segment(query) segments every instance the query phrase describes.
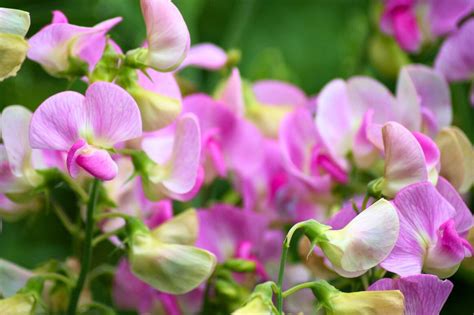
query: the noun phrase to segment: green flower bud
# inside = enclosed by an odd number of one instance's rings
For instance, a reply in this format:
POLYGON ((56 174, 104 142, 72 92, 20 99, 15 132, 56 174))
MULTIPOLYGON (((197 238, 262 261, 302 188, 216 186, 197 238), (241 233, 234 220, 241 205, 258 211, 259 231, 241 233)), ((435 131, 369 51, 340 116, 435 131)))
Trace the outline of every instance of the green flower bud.
POLYGON ((273 288, 276 285, 272 282, 267 282, 256 286, 254 291, 251 295, 247 301, 243 306, 232 313, 234 315, 274 315, 278 314, 278 311, 272 302, 273 288))
POLYGON ((251 261, 243 259, 229 259, 231 260, 227 260, 224 264, 224 267, 231 270, 231 271, 238 272, 251 272, 255 271, 256 267, 256 263, 253 261, 251 261))

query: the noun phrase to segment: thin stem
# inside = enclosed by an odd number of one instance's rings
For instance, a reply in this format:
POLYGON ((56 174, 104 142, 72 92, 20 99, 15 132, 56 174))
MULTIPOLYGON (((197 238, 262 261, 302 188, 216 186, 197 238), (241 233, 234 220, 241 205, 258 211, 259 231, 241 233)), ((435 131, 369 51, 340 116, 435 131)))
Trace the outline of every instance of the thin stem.
POLYGON ((92 247, 94 247, 101 242, 108 239, 109 238, 116 235, 120 232, 124 230, 123 226, 119 228, 108 232, 106 232, 100 235, 93 239, 92 243, 92 247))
POLYGON ((315 287, 315 282, 306 282, 297 285, 287 290, 282 293, 283 298, 285 298, 303 289, 315 287))
POLYGON ((289 246, 289 241, 287 245, 287 239, 284 240, 281 258, 280 263, 278 279, 277 286, 278 286, 277 299, 278 300, 277 307, 279 314, 283 314, 283 300, 282 289, 284 272, 289 246))
POLYGON ((119 218, 128 219, 130 216, 126 214, 118 212, 103 212, 94 217, 96 221, 100 221, 106 219, 115 218, 119 218))
POLYGON ((82 238, 84 237, 77 227, 73 224, 69 218, 60 206, 54 202, 53 201, 52 206, 52 207, 55 213, 58 217, 65 228, 70 234, 77 237, 82 238))
POLYGON ((366 194, 363 201, 361 209, 362 211, 366 209, 368 201, 369 201, 370 197, 370 196, 367 192, 366 194))
POLYGON ((89 270, 91 261, 92 251, 92 239, 95 222, 94 218, 94 214, 97 202, 100 182, 98 179, 94 179, 90 191, 90 195, 87 207, 86 228, 85 233, 85 237, 83 253, 81 261, 81 269, 79 277, 76 283, 76 285, 71 294, 67 314, 70 315, 75 315, 80 295, 84 286, 87 274, 89 270))

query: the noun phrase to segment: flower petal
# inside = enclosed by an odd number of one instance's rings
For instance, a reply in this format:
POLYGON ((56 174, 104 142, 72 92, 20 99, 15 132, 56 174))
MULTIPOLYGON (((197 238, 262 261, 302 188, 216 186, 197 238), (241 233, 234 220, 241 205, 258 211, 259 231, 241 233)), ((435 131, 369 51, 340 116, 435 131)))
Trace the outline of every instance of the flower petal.
POLYGON ((60 23, 68 23, 68 19, 67 18, 63 12, 59 10, 55 10, 51 12, 53 16, 51 23, 53 24, 60 23))
POLYGON ((2 130, 1 132, 3 140, 7 153, 10 166, 13 174, 17 176, 22 176, 24 167, 31 163, 31 149, 29 141, 29 126, 32 114, 29 110, 21 106, 15 105, 13 106, 9 106, 4 109, 0 118, 1 121, 0 126, 2 130))
POLYGON ((308 101, 306 96, 304 92, 296 86, 286 82, 274 80, 261 80, 263 81, 258 81, 253 84, 253 91, 258 102, 266 105, 281 106, 306 106, 308 101))
POLYGON ((434 314, 439 314, 442 308, 453 288, 453 284, 448 280, 440 280, 437 276, 426 274, 420 274, 422 275, 417 275, 394 279, 385 278, 378 281, 371 285, 368 290, 372 291, 391 290, 400 290, 403 294, 405 302, 405 315, 434 314))
POLYGON ((430 23, 431 28, 431 32, 436 36, 443 35, 456 29, 458 22, 460 22, 462 18, 468 15, 474 8, 474 4, 469 0, 438 0, 434 1, 430 1, 428 20, 430 23))
POLYGON ((114 179, 118 172, 118 166, 106 150, 96 149, 90 146, 87 146, 81 149, 75 160, 75 164, 76 163, 90 174, 95 177, 105 181, 114 179))
POLYGON ((242 85, 242 81, 239 70, 237 68, 233 68, 230 76, 224 85, 223 89, 220 91, 218 99, 228 106, 232 112, 238 116, 242 116, 245 110, 244 106, 244 102, 242 85))
POLYGON ((26 33, 27 33, 30 26, 30 16, 28 12, 20 10, 5 8, 0 8, 0 33, 12 34, 22 36, 20 37, 25 37, 26 33))
POLYGON ((190 35, 184 20, 181 14, 175 5, 169 0, 141 0, 141 6, 147 30, 147 39, 149 52, 147 64, 158 71, 171 71, 178 67, 185 58, 189 49, 190 41, 190 35))
POLYGON ((47 149, 66 151, 78 140, 79 136, 80 127, 84 125, 86 120, 86 115, 83 104, 84 100, 84 96, 78 93, 68 91, 59 93, 50 97, 39 106, 34 113, 30 125, 30 143, 32 148, 47 149))
POLYGON ((385 167, 384 176, 385 180, 383 190, 383 194, 387 196, 392 197, 401 189, 413 183, 425 181, 428 179, 428 174, 423 151, 420 145, 414 136, 403 126, 395 122, 388 122, 382 129, 385 154, 385 167))
POLYGON ((142 133, 142 125, 140 112, 136 103, 132 97, 124 90, 120 87, 114 84, 105 82, 96 82, 89 86, 86 92, 84 103, 87 113, 87 118, 94 137, 94 144, 106 146, 112 146, 117 143, 139 137, 142 133))
POLYGON ((421 124, 421 99, 417 92, 415 81, 410 74, 408 67, 403 67, 399 74, 396 91, 396 98, 398 103, 394 110, 397 118, 396 121, 404 125, 408 129, 412 131, 416 131, 420 130, 421 124))
POLYGON ((200 68, 208 70, 218 70, 222 68, 226 65, 227 61, 227 55, 225 51, 221 48, 211 43, 201 43, 191 47, 186 57, 181 65, 180 64, 179 70, 189 66, 194 67, 200 68))
POLYGON ((181 194, 189 192, 195 185, 198 173, 201 150, 201 138, 199 124, 196 116, 191 114, 185 114, 177 121, 175 140, 173 146, 173 151, 171 160, 169 161, 170 175, 163 181, 163 185, 168 189, 176 193, 180 193, 181 194))

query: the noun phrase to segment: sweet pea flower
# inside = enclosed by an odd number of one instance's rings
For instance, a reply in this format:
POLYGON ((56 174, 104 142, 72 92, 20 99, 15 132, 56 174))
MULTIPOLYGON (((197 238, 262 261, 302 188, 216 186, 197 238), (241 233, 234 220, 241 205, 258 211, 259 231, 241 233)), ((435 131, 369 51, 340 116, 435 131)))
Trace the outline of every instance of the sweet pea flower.
POLYGON ((443 128, 436 138, 436 142, 441 152, 441 168, 440 175, 447 179, 460 193, 464 193, 468 191, 474 182, 474 150, 472 145, 466 135, 459 128, 452 126, 453 127, 443 128))
POLYGON ((456 0, 452 1, 446 0, 432 0, 428 1, 414 0, 384 0, 385 8, 381 20, 381 27, 384 32, 388 34, 393 35, 401 47, 405 50, 411 52, 417 52, 423 42, 448 33, 452 31, 456 28, 458 22, 472 10, 474 4, 469 0, 456 0))
POLYGON ((32 150, 30 146, 28 137, 29 131, 29 127, 32 115, 31 111, 21 106, 15 105, 6 107, 3 111, 0 117, 1 138, 3 143, 0 147, 1 170, 0 189, 0 193, 18 194, 27 192, 40 184, 42 179, 35 169, 42 167, 41 154, 40 150, 32 150))
POLYGON ((327 192, 329 189, 333 180, 340 183, 345 183, 348 179, 347 171, 336 161, 332 157, 321 140, 311 116, 307 110, 300 108, 286 117, 281 126, 279 140, 285 164, 287 171, 315 191, 322 192, 327 192))
POLYGON ((252 175, 261 165, 263 158, 263 153, 261 149, 263 145, 263 139, 258 130, 250 123, 232 113, 223 103, 215 101, 207 95, 201 94, 195 94, 185 98, 183 105, 183 113, 194 113, 198 118, 201 129, 201 141, 202 145, 201 162, 204 166, 205 170, 205 182, 209 182, 217 176, 225 177, 228 171, 233 171, 239 176, 247 177, 252 175))
POLYGON ((172 73, 161 73, 151 69, 147 71, 148 76, 138 71, 138 81, 130 87, 127 87, 127 91, 133 96, 139 106, 142 117, 144 131, 154 131, 170 125, 180 115, 182 108, 182 101, 180 89, 172 73))
POLYGON ((0 61, 0 81, 16 75, 26 57, 28 47, 28 43, 24 38, 30 26, 30 17, 28 12, 19 10, 4 8, 0 8, 0 53, 2 57, 0 61))
POLYGON ((211 43, 202 43, 191 46, 186 57, 177 70, 181 70, 187 67, 194 67, 213 71, 221 69, 225 67, 228 61, 228 57, 225 51, 221 48, 211 43))
POLYGON ((40 105, 33 115, 30 126, 29 136, 32 147, 67 152, 67 169, 72 178, 78 175, 81 168, 91 175, 102 180, 112 180, 117 174, 117 165, 106 150, 112 148, 115 144, 141 136, 142 126, 139 110, 133 98, 121 88, 111 83, 98 82, 89 86, 84 96, 78 93, 69 91, 59 93, 49 98, 40 105))
POLYGON ((273 80, 266 80, 257 82, 252 86, 248 83, 242 80, 238 69, 234 68, 227 80, 217 92, 217 98, 230 108, 237 116, 244 116, 258 127, 264 135, 270 138, 277 138, 279 128, 283 120, 294 108, 303 107, 307 107, 308 100, 304 92, 295 86, 285 82, 273 80))
POLYGON ((323 212, 321 208, 317 203, 313 191, 309 188, 297 178, 293 176, 286 170, 279 144, 276 140, 270 139, 266 139, 263 146, 264 155, 264 159, 260 167, 252 176, 240 179, 236 182, 236 186, 242 195, 245 210, 261 212, 276 220, 295 223, 312 218, 320 219, 323 212))
POLYGON ((137 218, 126 222, 130 240, 129 259, 130 266, 134 275, 154 288, 160 291, 173 294, 184 294, 196 288, 212 274, 216 264, 216 257, 211 253, 203 249, 193 246, 197 236, 197 216, 196 211, 191 209, 167 221, 151 231, 142 223, 137 218))
POLYGON ((127 58, 139 67, 150 67, 158 71, 167 72, 175 70, 184 60, 188 52, 190 44, 190 35, 184 20, 177 7, 169 0, 140 0, 141 7, 147 31, 146 48, 139 48, 129 52, 127 58))
POLYGON ((371 285, 367 290, 371 291, 400 290, 404 297, 405 305, 405 315, 426 315, 439 314, 451 291, 452 291, 453 285, 449 280, 441 280, 437 277, 433 275, 423 274, 410 276, 395 279, 384 278, 371 285))
POLYGON ((255 262, 257 266, 256 273, 263 278, 268 278, 265 267, 272 262, 278 262, 280 252, 280 248, 283 238, 281 233, 267 230, 269 222, 265 216, 226 205, 216 205, 209 209, 198 211, 199 230, 196 246, 207 250, 213 253, 216 257, 218 262, 222 263, 233 258, 249 260, 255 262))
POLYGON ((396 243, 399 233, 400 226, 396 209, 391 203, 384 199, 380 199, 359 214, 341 229, 332 229, 331 227, 319 224, 321 236, 311 240, 311 235, 307 235, 313 243, 319 246, 331 264, 332 269, 342 276, 351 278, 359 276, 363 274, 368 270, 382 262, 390 254, 396 243))
POLYGON ((141 175, 144 189, 146 196, 152 200, 158 200, 166 196, 182 201, 189 200, 198 192, 202 183, 204 175, 200 167, 201 145, 201 132, 198 120, 194 114, 186 113, 177 120, 176 124, 147 136, 142 140, 142 149, 154 163, 148 165, 141 175))
POLYGON ((394 199, 394 204, 397 208, 400 220, 400 236, 393 250, 381 265, 385 269, 403 276, 416 275, 422 272, 431 273, 444 278, 451 276, 458 268, 463 259, 472 255, 472 248, 464 237, 472 225, 472 218, 467 207, 455 207, 442 196, 431 183, 424 182, 412 185, 400 191, 394 199))
MULTIPOLYGON (((470 19, 464 23, 444 41, 439 51, 435 61, 435 68, 439 71, 446 77, 448 81, 457 81, 472 80, 474 73, 474 54, 471 48, 474 43, 473 37, 474 31, 474 20, 470 19)), ((474 105, 474 84, 471 88, 471 93, 470 100, 472 105, 474 105)))
POLYGON ((412 184, 429 180, 434 184, 437 182, 440 156, 439 150, 434 142, 428 137, 420 133, 412 133, 401 125, 395 122, 388 122, 382 128, 382 132, 383 144, 376 145, 381 146, 385 156, 384 176, 380 188, 384 196, 393 197, 400 190, 412 184))
POLYGON ((85 27, 69 24, 66 17, 60 12, 55 11, 52 23, 42 29, 29 40, 30 48, 28 52, 28 58, 40 64, 50 75, 60 77, 69 77, 82 76, 91 71, 100 59, 104 51, 106 44, 106 34, 117 24, 121 21, 121 18, 114 18, 100 23, 92 27, 85 27))

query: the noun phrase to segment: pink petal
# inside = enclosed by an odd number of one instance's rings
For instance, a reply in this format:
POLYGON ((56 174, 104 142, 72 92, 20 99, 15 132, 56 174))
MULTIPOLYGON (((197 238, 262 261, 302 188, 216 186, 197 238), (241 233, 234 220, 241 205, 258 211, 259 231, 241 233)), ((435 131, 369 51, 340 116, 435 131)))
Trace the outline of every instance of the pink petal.
POLYGON ((17 176, 22 176, 24 167, 31 164, 31 149, 29 141, 29 126, 32 114, 29 110, 21 106, 15 105, 13 106, 9 106, 4 109, 0 118, 0 123, 2 138, 8 157, 9 164, 13 174, 17 176))
POLYGON ((236 68, 234 68, 229 78, 225 84, 223 89, 220 94, 219 99, 221 101, 227 106, 229 107, 232 112, 238 116, 242 116, 244 114, 245 108, 243 96, 242 81, 239 70, 236 68))
POLYGON ((432 184, 425 182, 412 185, 400 191, 395 198, 394 203, 398 211, 400 222, 400 236, 392 252, 386 260, 380 265, 389 271, 396 273, 402 276, 412 275, 421 273, 426 252, 430 245, 434 245, 437 239, 437 231, 440 226, 455 215, 455 210, 436 190, 432 184))
POLYGON ((107 151, 103 150, 92 149, 92 150, 83 151, 76 159, 76 163, 84 169, 93 176, 102 180, 112 180, 116 176, 118 172, 118 168, 116 164, 113 160, 110 155, 107 151))
POLYGON ((460 29, 454 32, 445 40, 440 49, 435 61, 435 69, 439 71, 450 81, 469 80, 474 73, 474 55, 472 52, 472 48, 474 45, 474 20, 470 19, 463 24, 460 29))
POLYGON ((377 291, 382 290, 400 290, 404 296, 405 302, 405 315, 425 315, 438 314, 441 312, 442 308, 453 288, 453 284, 448 280, 440 280, 437 276, 426 274, 422 274, 395 279, 390 279, 386 278, 378 281, 371 285, 368 289, 377 291))
POLYGON ((474 223, 473 217, 469 209, 459 194, 453 186, 447 180, 440 176, 437 183, 436 188, 441 195, 452 205, 456 212, 456 215, 454 216, 454 220, 456 224, 456 229, 461 236, 465 237, 473 225, 474 223))
POLYGON ((392 197, 401 189, 411 184, 428 180, 428 174, 423 151, 420 145, 414 136, 403 126, 395 122, 390 122, 385 124, 382 130, 385 153, 385 169, 384 174, 385 182, 383 190, 384 195, 392 197))
POLYGON ((432 139, 425 135, 421 133, 417 132, 413 132, 413 134, 420 145, 423 151, 425 159, 426 165, 429 171, 439 166, 440 160, 440 151, 436 144, 432 139))
POLYGON ((197 117, 191 114, 184 115, 178 120, 176 128, 176 135, 173 147, 173 152, 171 161, 171 173, 167 179, 163 181, 163 185, 172 192, 182 194, 190 192, 193 188, 196 182, 198 173, 201 150, 201 138, 199 125, 197 117))
POLYGON ((189 49, 190 41, 190 35, 184 20, 181 14, 175 5, 169 0, 141 0, 141 6, 147 30, 147 39, 149 52, 148 65, 157 70, 162 71, 171 71, 178 67, 185 58, 189 49))
POLYGON ((418 26, 415 14, 408 9, 404 10, 400 10, 394 13, 393 18, 393 24, 394 34, 397 41, 400 45, 402 49, 411 52, 416 52, 420 48, 421 40, 421 32, 418 26))
POLYGON ((354 156, 355 163, 362 168, 367 168, 371 166, 375 161, 377 157, 377 152, 375 151, 375 147, 372 143, 369 136, 369 128, 372 124, 373 119, 374 111, 370 109, 365 114, 360 127, 356 134, 354 139, 354 143, 352 151, 354 156))
POLYGON ((385 123, 386 121, 394 119, 393 114, 394 109, 397 105, 395 99, 389 90, 383 85, 370 77, 354 77, 348 80, 347 85, 348 97, 350 101, 352 110, 355 112, 356 119, 360 119, 368 110, 372 110, 374 115, 373 120, 376 123, 385 123))
POLYGON ((253 91, 258 102, 266 105, 281 106, 293 106, 297 107, 306 105, 308 101, 306 96, 304 92, 296 86, 282 81, 270 80, 262 80, 254 83, 253 87, 253 91))
POLYGON ((101 82, 96 82, 89 86, 86 92, 84 103, 87 113, 87 118, 90 123, 90 128, 92 128, 93 135, 100 145, 108 146, 112 146, 117 143, 139 137, 142 133, 141 115, 137 105, 133 98, 122 88, 111 83, 101 82))
POLYGON ((79 139, 79 128, 85 124, 86 120, 86 115, 83 104, 84 100, 84 96, 78 93, 69 91, 59 93, 50 97, 41 104, 34 113, 31 120, 29 136, 32 148, 47 149, 66 151, 79 139))
POLYGON ((333 80, 325 86, 318 96, 318 101, 316 117, 316 126, 321 138, 328 148, 333 157, 344 157, 350 151, 352 138, 354 132, 352 124, 360 117, 354 117, 347 94, 347 86, 345 82, 341 80, 333 80))
POLYGON ((441 129, 450 125, 452 121, 452 110, 451 97, 449 87, 445 79, 440 74, 428 67, 421 65, 411 65, 404 68, 407 74, 410 78, 414 86, 418 96, 422 110, 429 112, 433 116, 434 124, 430 131, 432 135, 436 135, 439 131, 441 129))
POLYGON ((222 68, 226 65, 227 61, 227 55, 225 51, 221 48, 211 43, 201 43, 191 47, 186 57, 181 65, 180 64, 179 70, 189 66, 193 67, 202 68, 208 70, 218 70, 222 68))
POLYGON ((62 23, 68 23, 68 19, 67 18, 63 12, 58 10, 53 10, 55 11, 52 11, 53 18, 52 19, 51 24, 62 23))
POLYGON ((394 109, 396 117, 396 121, 402 124, 410 130, 415 131, 420 130, 421 124, 421 99, 417 92, 417 87, 414 78, 410 74, 408 67, 404 67, 400 72, 397 83, 396 96, 398 104, 394 109))
POLYGON ((199 166, 196 180, 194 185, 190 191, 185 193, 176 193, 172 191, 168 190, 166 190, 166 195, 170 197, 171 199, 183 202, 186 202, 192 200, 199 192, 204 182, 205 176, 204 168, 201 166, 199 166))
POLYGON ((430 0, 429 13, 428 19, 430 23, 432 33, 437 36, 446 34, 456 29, 458 22, 460 22, 462 18, 468 15, 474 8, 474 3, 470 0, 430 0))
POLYGON ((69 174, 74 178, 78 176, 80 169, 76 162, 76 160, 82 149, 86 148, 88 146, 86 141, 83 139, 79 139, 69 150, 67 156, 66 163, 69 174))
POLYGON ((331 178, 327 175, 317 176, 312 176, 310 172, 311 156, 313 148, 317 145, 319 137, 311 116, 307 111, 302 108, 292 113, 285 118, 281 126, 279 138, 286 169, 293 175, 317 190, 325 190, 329 188, 331 178))

